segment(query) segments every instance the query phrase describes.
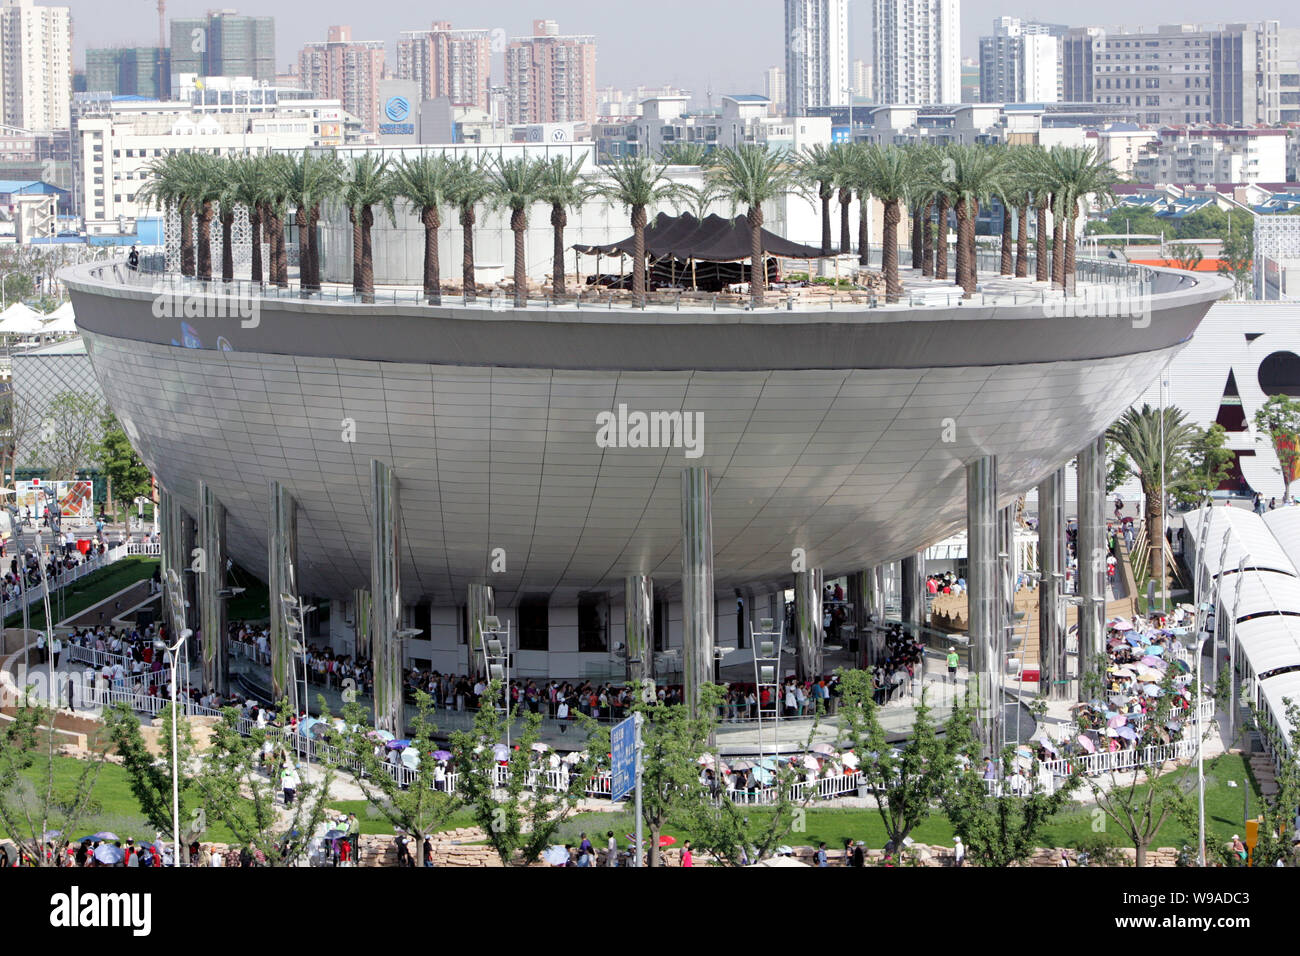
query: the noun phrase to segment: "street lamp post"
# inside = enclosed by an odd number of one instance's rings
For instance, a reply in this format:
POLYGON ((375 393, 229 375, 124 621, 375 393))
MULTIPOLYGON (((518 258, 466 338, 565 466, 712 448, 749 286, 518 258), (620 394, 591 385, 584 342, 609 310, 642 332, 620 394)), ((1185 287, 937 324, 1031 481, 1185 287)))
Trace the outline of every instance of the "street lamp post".
POLYGON ((175 645, 169 646, 159 638, 154 641, 155 650, 164 650, 170 655, 171 663, 170 685, 171 703, 172 788, 173 856, 173 865, 178 867, 183 864, 180 850, 178 764, 178 685, 177 678, 179 663, 179 653, 186 640, 193 634, 189 628, 183 628, 175 645))
POLYGON ((1203 647, 1208 635, 1203 632, 1205 615, 1209 609, 1209 603, 1202 603, 1198 605, 1195 621, 1197 638, 1196 643, 1196 682, 1197 688, 1196 701, 1197 765, 1198 808, 1198 866, 1205 867, 1205 798, 1203 756, 1204 737, 1201 713, 1202 691, 1202 667, 1203 647))

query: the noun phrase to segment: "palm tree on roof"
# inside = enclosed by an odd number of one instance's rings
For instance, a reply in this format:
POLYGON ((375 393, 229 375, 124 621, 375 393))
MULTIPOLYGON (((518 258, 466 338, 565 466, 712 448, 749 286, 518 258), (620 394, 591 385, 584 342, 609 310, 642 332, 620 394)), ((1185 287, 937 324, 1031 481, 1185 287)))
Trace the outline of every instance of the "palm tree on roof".
POLYGON ((448 194, 449 202, 458 209, 463 241, 462 271, 463 287, 462 294, 465 302, 475 302, 477 293, 475 270, 474 239, 473 231, 476 221, 475 206, 490 200, 493 190, 487 169, 482 163, 466 156, 452 163, 448 194))
POLYGON ((319 291, 321 285, 317 226, 322 202, 338 195, 341 188, 341 166, 334 157, 315 154, 305 148, 299 153, 289 155, 278 169, 285 194, 296 207, 299 232, 300 264, 300 286, 305 291, 319 291))
POLYGON ((452 163, 443 155, 419 154, 413 157, 404 157, 392 171, 395 194, 410 203, 419 214, 424 230, 423 292, 429 304, 441 304, 441 285, 438 235, 441 207, 450 203, 449 199, 454 168, 452 163))
MULTIPOLYGON (((228 209, 232 215, 236 207, 241 206, 247 211, 251 234, 251 281, 258 283, 263 282, 262 237, 263 211, 267 193, 267 183, 266 168, 260 156, 246 155, 227 159, 224 164, 223 177, 223 190, 220 200, 224 226, 225 213, 228 209)), ((227 246, 223 237, 223 278, 229 282, 233 277, 233 248, 228 264, 227 259, 227 246)))
POLYGON ((733 212, 742 205, 747 208, 746 217, 750 232, 751 263, 750 280, 751 307, 758 308, 764 306, 766 278, 762 244, 764 216, 762 206, 790 194, 805 194, 806 185, 800 167, 788 150, 772 150, 756 145, 742 145, 736 148, 723 150, 715 154, 715 162, 705 174, 721 188, 720 197, 731 202, 733 212))
POLYGON ((853 144, 834 144, 830 147, 829 158, 833 168, 833 181, 837 189, 840 217, 840 235, 839 254, 844 255, 849 254, 852 250, 850 223, 850 209, 854 191, 851 183, 854 171, 853 167, 854 149, 853 144))
POLYGON ((185 184, 187 153, 174 152, 151 161, 147 168, 147 180, 137 194, 137 201, 147 208, 156 207, 165 213, 175 210, 178 216, 180 228, 180 262, 182 275, 190 276, 194 275, 194 259, 192 210, 185 184))
POLYGON ((583 164, 581 159, 568 160, 561 156, 555 156, 542 164, 539 200, 551 206, 550 219, 553 231, 553 241, 552 285, 556 295, 564 295, 566 291, 564 231, 568 220, 568 210, 579 209, 591 194, 591 187, 582 174, 583 164))
POLYGON ((994 195, 1002 195, 1005 157, 1001 151, 982 146, 960 145, 950 147, 947 156, 949 161, 940 180, 956 209, 958 229, 957 254, 957 283, 962 287, 965 297, 971 297, 976 290, 978 278, 975 239, 975 224, 981 202, 994 195))
POLYGON ((528 209, 541 200, 545 168, 545 163, 522 156, 509 159, 497 158, 490 172, 493 205, 509 209, 511 213, 510 227, 514 236, 514 304, 516 308, 525 308, 527 304, 528 283, 526 264, 526 237, 528 209))
POLYGON ((374 207, 378 206, 386 212, 390 221, 395 221, 394 204, 395 195, 389 160, 368 152, 354 157, 346 165, 342 183, 342 196, 352 228, 353 287, 355 295, 366 303, 374 302, 374 272, 373 249, 371 237, 374 220, 374 207))
POLYGON ((646 289, 645 233, 647 222, 647 208, 661 203, 674 201, 684 195, 684 188, 665 176, 666 164, 658 163, 646 156, 628 156, 602 169, 605 178, 593 183, 594 191, 629 211, 633 230, 633 292, 639 304, 644 304, 646 289))
POLYGON ((838 159, 833 146, 822 144, 815 144, 800 157, 800 167, 810 186, 814 187, 820 201, 822 218, 821 251, 823 256, 833 255, 831 215, 830 205, 835 193, 836 174, 839 168, 838 159))
POLYGON ((883 204, 882 267, 886 282, 886 294, 888 301, 896 301, 902 291, 898 260, 898 230, 901 219, 901 207, 914 195, 917 179, 913 161, 906 151, 897 146, 870 144, 862 148, 859 160, 863 186, 883 204))
POLYGON ((1115 202, 1114 188, 1120 180, 1113 168, 1098 156, 1097 150, 1092 146, 1076 147, 1055 146, 1039 155, 1039 166, 1042 177, 1050 186, 1055 200, 1053 210, 1058 219, 1061 252, 1054 261, 1054 280, 1063 288, 1073 289, 1075 274, 1075 225, 1080 209, 1092 196, 1101 206, 1115 202))

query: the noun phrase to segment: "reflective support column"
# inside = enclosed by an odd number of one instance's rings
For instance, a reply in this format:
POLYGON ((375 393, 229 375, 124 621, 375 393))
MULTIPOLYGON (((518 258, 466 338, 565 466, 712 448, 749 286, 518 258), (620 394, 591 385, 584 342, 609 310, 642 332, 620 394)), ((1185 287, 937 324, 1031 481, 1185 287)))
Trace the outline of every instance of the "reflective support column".
POLYGON ((226 536, 226 511, 207 482, 200 480, 198 484, 199 504, 198 538, 201 551, 194 566, 199 594, 199 605, 201 617, 203 686, 207 692, 215 691, 225 698, 229 691, 228 635, 226 630, 225 599, 222 593, 225 585, 226 536))
POLYGON ((1052 473, 1038 486, 1039 592, 1039 649, 1040 691, 1050 699, 1063 700, 1070 697, 1066 649, 1066 608, 1064 598, 1064 573, 1066 565, 1066 543, 1064 529, 1065 470, 1061 468, 1052 473))
MULTIPOLYGON (((198 606, 197 576, 193 571, 194 550, 197 546, 197 521, 181 508, 177 502, 177 516, 175 520, 180 530, 178 548, 178 567, 186 604, 187 626, 196 631, 196 636, 202 639, 202 623, 196 610, 198 606)), ((186 642, 186 657, 192 663, 199 659, 200 641, 192 639, 186 642)))
POLYGON ((174 642, 181 628, 181 622, 173 619, 172 602, 166 598, 170 570, 174 570, 179 574, 184 574, 187 564, 181 560, 179 555, 180 535, 178 511, 174 496, 160 485, 158 489, 159 499, 157 510, 159 533, 161 540, 161 563, 160 572, 163 591, 162 610, 163 618, 167 628, 169 641, 174 642))
MULTIPOLYGON (((1103 433, 1078 454, 1078 494, 1079 512, 1077 542, 1079 594, 1082 600, 1079 609, 1079 676, 1096 667, 1098 660, 1104 653, 1104 643, 1106 551, 1106 529, 1104 515, 1106 466, 1105 461, 1105 437, 1103 433)), ((1084 694, 1084 681, 1079 681, 1079 693, 1084 694)))
POLYGON ((654 681, 653 640, 653 581, 648 575, 636 574, 625 577, 625 605, 624 610, 626 665, 626 680, 642 682, 643 691, 654 681))
POLYGON ((918 552, 916 555, 902 559, 902 580, 901 613, 902 621, 912 638, 919 639, 925 624, 926 612, 925 561, 924 552, 918 552))
MULTIPOLYGON (((992 686, 1000 702, 1007 675, 1010 671, 1009 660, 1018 656, 1015 652, 1017 635, 1015 627, 1014 606, 1018 573, 1015 540, 1015 507, 1009 506, 997 511, 998 563, 997 635, 995 660, 992 670, 992 686)), ((993 724, 999 749, 1007 743, 1001 705, 993 707, 993 724)))
POLYGON ((682 553, 683 674, 685 698, 691 714, 696 716, 702 685, 712 682, 714 667, 714 630, 713 560, 710 477, 707 467, 684 468, 681 474, 682 553))
POLYGON ((990 722, 994 702, 991 676, 995 660, 999 616, 998 597, 997 460, 995 456, 984 456, 967 463, 966 468, 968 551, 968 607, 970 655, 968 694, 976 694, 981 737, 987 745, 991 745, 990 722))
POLYGON ((401 621, 400 568, 400 518, 398 482, 390 465, 380 460, 371 460, 372 515, 371 542, 371 578, 375 728, 401 737, 404 733, 401 648, 397 632, 401 621))
POLYGON ((372 601, 370 591, 366 589, 353 589, 354 624, 354 644, 356 657, 369 659, 371 655, 372 641, 372 601))
POLYGON ((294 657, 290 649, 291 636, 285 620, 286 611, 279 595, 289 592, 297 594, 298 582, 291 579, 297 566, 297 542, 296 501, 288 490, 276 480, 268 482, 269 498, 268 579, 268 591, 271 597, 270 630, 270 671, 273 699, 278 702, 288 694, 297 713, 301 713, 297 699, 297 684, 294 678, 294 657))
POLYGON ((815 679, 822 675, 824 637, 822 591, 823 574, 820 568, 795 573, 795 621, 798 655, 799 677, 804 680, 815 679))
POLYGON ((467 597, 469 637, 471 660, 482 664, 482 654, 481 635, 486 617, 495 615, 495 603, 493 587, 483 583, 469 583, 467 597), (477 659, 474 655, 480 655, 477 659))

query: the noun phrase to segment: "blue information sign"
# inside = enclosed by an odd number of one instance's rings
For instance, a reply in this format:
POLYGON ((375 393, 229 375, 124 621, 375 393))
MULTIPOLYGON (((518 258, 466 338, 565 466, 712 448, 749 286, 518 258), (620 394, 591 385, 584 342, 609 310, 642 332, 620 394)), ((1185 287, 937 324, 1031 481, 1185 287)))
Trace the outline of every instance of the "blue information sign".
POLYGON ((635 717, 629 717, 613 727, 610 734, 611 750, 611 798, 615 801, 620 800, 634 789, 636 776, 635 717))

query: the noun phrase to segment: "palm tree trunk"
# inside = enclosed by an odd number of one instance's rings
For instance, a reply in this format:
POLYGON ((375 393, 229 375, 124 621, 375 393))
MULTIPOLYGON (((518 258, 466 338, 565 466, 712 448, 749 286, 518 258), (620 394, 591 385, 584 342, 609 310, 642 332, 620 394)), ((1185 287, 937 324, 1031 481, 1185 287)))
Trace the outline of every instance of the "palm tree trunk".
POLYGON ((567 224, 567 212, 563 204, 552 204, 551 221, 553 229, 553 291, 556 296, 563 296, 566 292, 564 231, 567 224))
POLYGON ((1076 257, 1075 225, 1076 217, 1076 211, 1073 204, 1066 214, 1063 235, 1064 244, 1063 267, 1063 284, 1069 293, 1073 293, 1075 285, 1076 257))
POLYGON ((463 235, 463 252, 462 269, 463 297, 465 302, 471 302, 476 300, 477 292, 476 288, 473 237, 473 227, 475 223, 475 215, 473 206, 467 206, 461 208, 460 219, 463 235))
POLYGON ((367 206, 362 209, 361 226, 361 271, 359 288, 363 303, 374 303, 374 270, 372 236, 372 229, 374 221, 373 207, 367 206))
POLYGON ((229 211, 223 208, 220 214, 220 221, 222 229, 222 272, 223 282, 232 283, 234 278, 233 249, 233 226, 234 214, 233 209, 229 211))
MULTIPOLYGON (((1054 287, 1064 289, 1064 226, 1063 217, 1059 214, 1054 216, 1054 224, 1052 242, 1052 279, 1054 287)), ((1055 207, 1055 201, 1051 204, 1055 207)))
POLYGON ((841 186, 838 196, 840 207, 840 255, 849 254, 851 250, 850 207, 852 199, 852 190, 841 186))
POLYGON ((978 200, 971 200, 968 209, 967 273, 969 287, 966 291, 967 297, 977 289, 978 283, 978 258, 975 240, 975 225, 980 209, 978 200))
POLYGON ((362 253, 362 225, 360 217, 355 209, 349 208, 348 213, 349 223, 351 224, 352 282, 354 296, 359 296, 361 291, 362 253))
POLYGON ((908 208, 912 217, 911 228, 911 240, 912 266, 913 270, 921 270, 923 263, 923 224, 920 209, 914 204, 908 208))
POLYGON ((869 235, 870 197, 868 192, 860 191, 858 196, 859 204, 858 249, 859 264, 864 267, 869 266, 869 235))
POLYGON ((520 208, 512 210, 511 221, 511 229, 514 234, 514 304, 516 308, 526 308, 528 289, 526 267, 525 233, 527 226, 526 210, 520 208))
POLYGON ((210 228, 213 216, 212 205, 211 201, 205 201, 200 208, 197 225, 197 278, 203 281, 210 281, 212 277, 212 265, 210 228))
POLYGON ((1048 238, 1046 197, 1036 197, 1036 281, 1045 282, 1049 280, 1048 238))
POLYGON ((1145 500, 1147 527, 1147 544, 1151 558, 1148 562, 1149 574, 1159 582, 1162 589, 1167 586, 1164 558, 1164 517, 1160 489, 1157 479, 1153 479, 1149 487, 1144 483, 1143 489, 1145 500))
POLYGON ((925 202, 922 213, 922 262, 921 267, 922 275, 928 277, 934 275, 934 239, 931 221, 933 209, 933 198, 929 197, 925 202))
POLYGON ((1028 197, 1024 196, 1018 208, 1016 247, 1015 277, 1020 278, 1027 277, 1028 260, 1028 197))
POLYGON ((938 211, 935 238, 935 254, 934 277, 940 280, 948 280, 948 264, 947 225, 950 200, 947 193, 940 193, 938 199, 938 211))
POLYGON ((262 240, 262 210, 256 206, 252 206, 248 211, 251 235, 251 281, 260 284, 263 280, 263 264, 261 244, 262 240))
POLYGON ((440 266, 438 240, 438 231, 440 224, 438 210, 436 206, 421 209, 421 218, 425 233, 424 266, 423 278, 426 301, 432 305, 441 304, 440 289, 440 266))
MULTIPOLYGON (((892 200, 884 202, 882 249, 882 268, 885 277, 887 302, 895 302, 902 291, 899 273, 897 241, 898 227, 901 220, 900 200, 892 200)), ((916 251, 920 246, 913 242, 913 247, 916 251)))
POLYGON ((287 288, 288 284, 288 249, 284 229, 284 218, 278 209, 273 212, 271 223, 271 242, 275 274, 273 280, 278 287, 287 288))
POLYGON ((966 198, 962 198, 957 205, 958 231, 958 284, 963 288, 963 298, 968 298, 973 295, 976 285, 976 274, 974 246, 974 224, 977 213, 977 204, 966 198))
POLYGON ((321 286, 318 253, 317 231, 316 227, 319 216, 319 204, 313 204, 307 211, 304 224, 305 235, 301 245, 306 248, 309 272, 301 284, 311 291, 319 291, 321 286))
POLYGON ((765 265, 762 248, 762 237, 763 215, 761 206, 753 206, 748 209, 747 217, 750 233, 751 263, 750 290, 751 308, 755 309, 763 307, 765 303, 765 265))
POLYGON ((646 290, 645 259, 645 243, 646 211, 644 205, 634 205, 631 211, 631 221, 634 232, 633 277, 633 292, 638 305, 644 305, 646 290))
POLYGON ((183 276, 194 277, 196 270, 193 220, 189 202, 182 202, 179 206, 179 214, 181 229, 181 270, 183 276))
POLYGON ((1013 275, 1013 253, 1012 248, 1013 244, 1011 207, 1004 201, 1002 205, 1003 209, 1001 241, 1000 274, 1008 276, 1013 275))
POLYGON ((822 211, 822 229, 821 252, 823 256, 832 256, 832 226, 830 205, 834 190, 829 184, 823 183, 820 187, 820 195, 822 211))

